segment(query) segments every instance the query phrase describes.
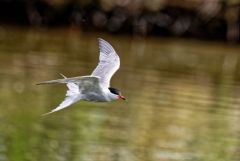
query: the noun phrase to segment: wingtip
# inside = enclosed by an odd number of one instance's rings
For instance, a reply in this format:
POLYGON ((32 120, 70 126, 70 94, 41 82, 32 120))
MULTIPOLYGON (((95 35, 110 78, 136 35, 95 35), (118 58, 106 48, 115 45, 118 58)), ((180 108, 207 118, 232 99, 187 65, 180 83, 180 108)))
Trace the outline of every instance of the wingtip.
POLYGON ((41 116, 44 117, 56 111, 50 111, 50 112, 42 114, 41 116))
POLYGON ((39 83, 34 84, 36 85, 41 85, 48 84, 48 82, 41 82, 39 83))

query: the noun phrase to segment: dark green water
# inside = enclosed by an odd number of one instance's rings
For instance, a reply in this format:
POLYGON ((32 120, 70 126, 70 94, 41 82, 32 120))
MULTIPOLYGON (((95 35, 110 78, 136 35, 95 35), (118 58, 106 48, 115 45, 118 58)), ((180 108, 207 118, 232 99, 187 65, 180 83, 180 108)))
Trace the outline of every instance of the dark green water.
POLYGON ((205 42, 189 40, 175 39, 145 38, 134 38, 126 36, 115 36, 98 33, 83 33, 79 31, 66 29, 58 30, 37 30, 17 29, 2 27, 0 31, 0 161, 135 161, 236 161, 240 160, 240 47, 235 45, 228 45, 223 43, 205 42), (121 68, 113 78, 111 84, 120 89, 128 101, 118 101, 110 103, 100 103, 78 102, 70 107, 46 117, 41 117, 41 114, 48 112, 59 104, 64 98, 66 87, 62 85, 56 85, 36 86, 35 83, 45 80, 60 78, 58 73, 62 73, 69 77, 90 74, 98 62, 98 48, 97 40, 98 36, 108 40, 115 48, 121 59, 121 68))

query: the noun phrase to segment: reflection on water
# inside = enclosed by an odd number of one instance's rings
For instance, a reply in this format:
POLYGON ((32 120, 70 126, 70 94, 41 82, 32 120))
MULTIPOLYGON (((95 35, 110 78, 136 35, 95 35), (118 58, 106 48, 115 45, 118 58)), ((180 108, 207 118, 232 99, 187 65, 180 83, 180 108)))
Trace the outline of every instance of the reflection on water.
POLYGON ((0 33, 0 103, 1 107, 0 118, 0 161, 41 160, 61 161, 65 160, 72 161, 145 161, 149 160, 154 161, 162 160, 167 161, 199 160, 208 161, 236 161, 240 159, 239 151, 240 147, 240 110, 239 55, 240 46, 232 46, 221 43, 149 38, 145 39, 120 36, 114 36, 68 30, 41 31, 21 30, 1 28, 0 33), (87 75, 93 70, 98 60, 97 37, 101 36, 112 43, 121 57, 121 70, 113 77, 112 86, 119 88, 128 99, 127 101, 108 103, 98 103, 80 102, 66 109, 46 117, 42 118, 41 114, 47 112, 58 105, 64 98, 66 87, 62 85, 34 86, 37 82, 50 79, 60 78, 59 72, 69 76, 87 75))

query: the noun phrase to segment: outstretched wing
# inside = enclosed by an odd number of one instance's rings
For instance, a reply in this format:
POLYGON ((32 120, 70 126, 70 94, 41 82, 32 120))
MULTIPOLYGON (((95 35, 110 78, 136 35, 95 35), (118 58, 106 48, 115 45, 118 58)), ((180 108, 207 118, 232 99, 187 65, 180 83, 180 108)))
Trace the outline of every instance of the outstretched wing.
POLYGON ((98 66, 95 68, 91 75, 94 76, 100 77, 100 83, 102 87, 104 87, 108 88, 110 85, 110 80, 114 73, 119 69, 120 65, 120 59, 119 57, 111 45, 106 41, 100 38, 99 39, 99 45, 100 53, 98 66))
POLYGON ((42 115, 45 116, 52 113, 60 110, 69 106, 73 104, 81 99, 81 97, 78 85, 74 83, 68 83, 66 84, 68 88, 66 95, 66 97, 62 103, 57 107, 51 111, 45 114, 42 115))
POLYGON ((98 83, 98 82, 100 78, 96 76, 84 76, 74 77, 68 78, 63 75, 62 74, 60 75, 64 76, 64 79, 59 79, 46 81, 35 84, 38 85, 50 84, 63 83, 82 83, 84 80, 84 82, 87 81, 91 81, 97 83, 98 83))

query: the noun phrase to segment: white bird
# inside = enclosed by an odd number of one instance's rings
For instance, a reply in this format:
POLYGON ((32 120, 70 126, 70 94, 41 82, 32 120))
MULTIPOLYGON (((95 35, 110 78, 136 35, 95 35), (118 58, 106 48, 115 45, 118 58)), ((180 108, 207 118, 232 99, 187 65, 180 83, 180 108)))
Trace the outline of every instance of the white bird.
POLYGON ((110 82, 111 78, 115 72, 119 69, 120 65, 120 59, 119 57, 111 45, 106 41, 98 37, 99 43, 100 54, 99 59, 99 63, 90 76, 81 76, 68 78, 62 74, 59 74, 64 77, 61 79, 46 81, 38 83, 37 85, 45 84, 60 83, 65 83, 68 88, 66 95, 66 97, 62 103, 57 107, 51 111, 43 115, 46 115, 58 111, 71 105, 75 103, 80 100, 92 101, 99 102, 108 102, 120 99, 121 100, 125 100, 125 97, 121 95, 121 93, 118 89, 110 87, 110 82))

